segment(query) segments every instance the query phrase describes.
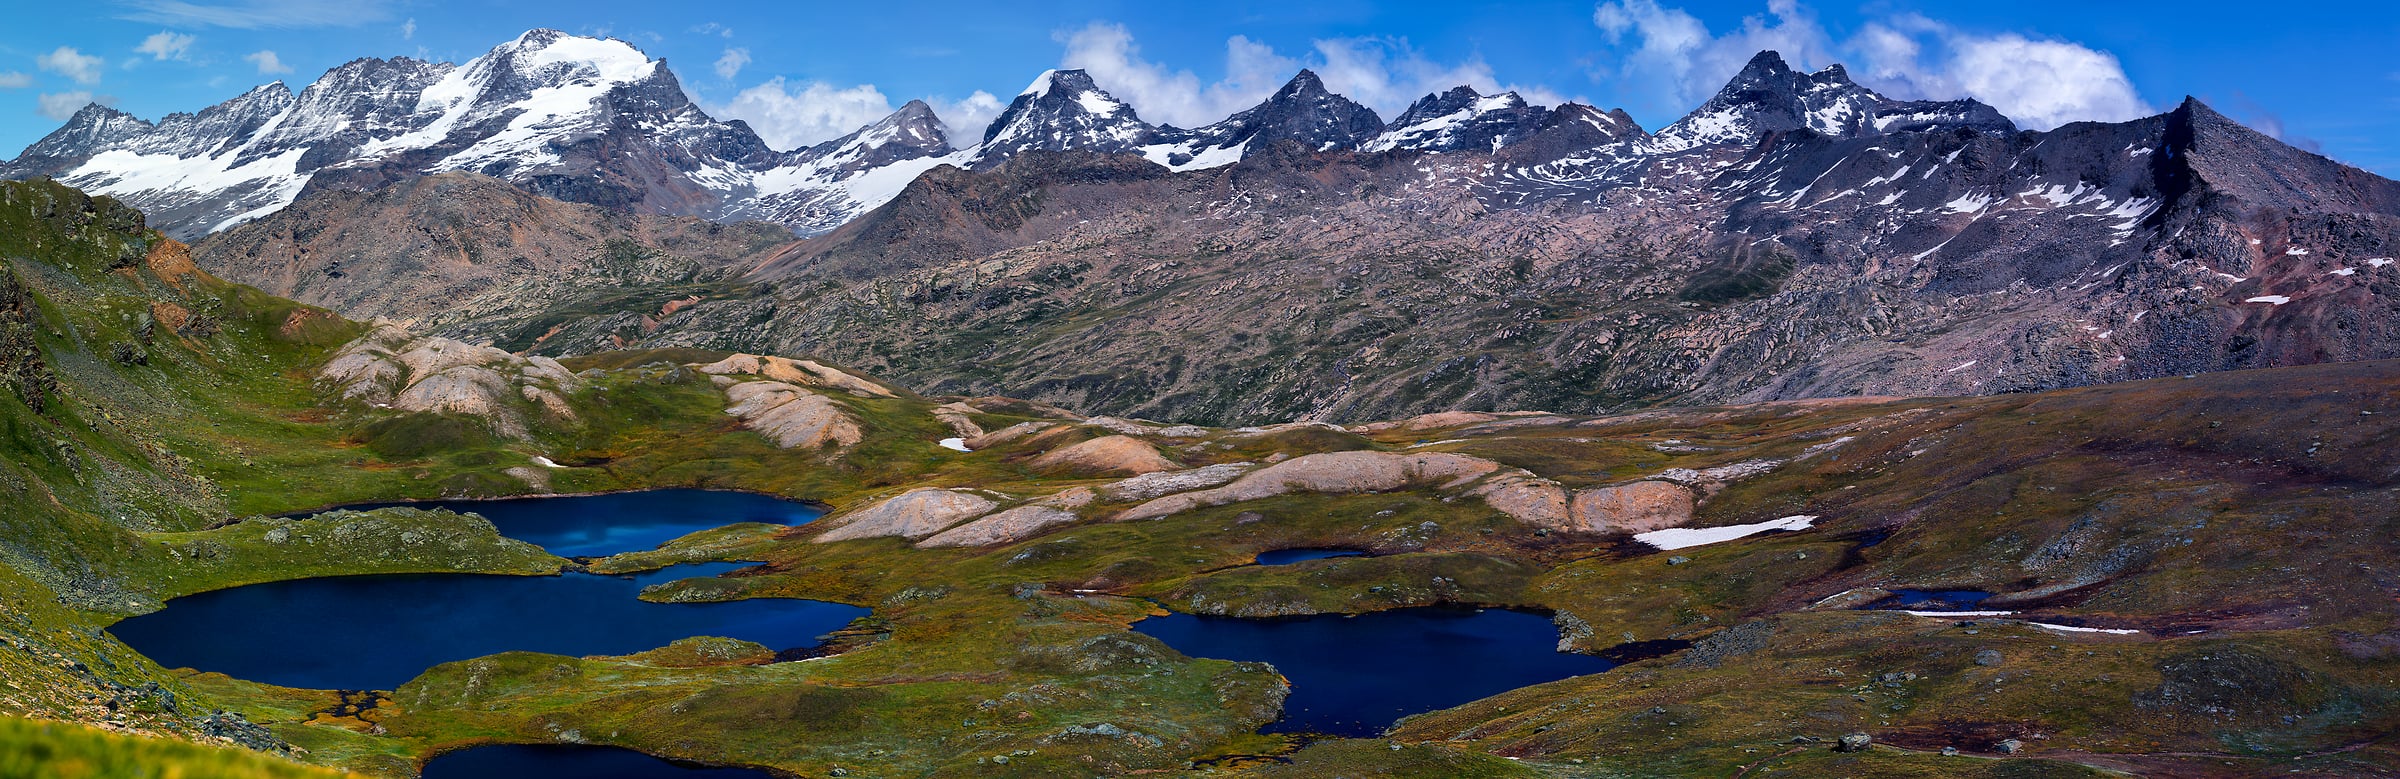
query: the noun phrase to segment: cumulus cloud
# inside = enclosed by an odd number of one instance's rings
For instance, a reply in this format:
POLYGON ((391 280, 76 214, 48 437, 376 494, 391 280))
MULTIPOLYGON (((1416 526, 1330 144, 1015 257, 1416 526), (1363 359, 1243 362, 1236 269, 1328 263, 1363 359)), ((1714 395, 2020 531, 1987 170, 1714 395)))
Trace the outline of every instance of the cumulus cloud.
POLYGON ((1679 8, 1663 7, 1654 0, 1611 0, 1596 7, 1594 21, 1613 43, 1622 44, 1630 33, 1639 43, 1626 57, 1617 75, 1650 85, 1673 104, 1688 105, 1704 101, 1744 66, 1760 50, 1778 50, 1793 66, 1813 69, 1832 60, 1829 39, 1812 14, 1792 0, 1770 0, 1768 14, 1745 17, 1738 28, 1720 35, 1712 34, 1698 18, 1679 8))
POLYGON ((2068 41, 2032 37, 2019 33, 1978 34, 1914 13, 1868 23, 1847 39, 1838 40, 1797 0, 1770 0, 1765 14, 1746 17, 1737 28, 1716 34, 1691 13, 1650 0, 1609 0, 1597 6, 1592 21, 1625 52, 1607 75, 1651 85, 1656 108, 1681 111, 1707 99, 1760 50, 1776 50, 1797 69, 1812 70, 1843 61, 1859 82, 1895 98, 1952 99, 1966 95, 1991 104, 2023 126, 2042 130, 2078 120, 2119 121, 2151 113, 2113 55, 2068 41))
POLYGON ((22 89, 32 85, 33 80, 30 75, 15 71, 0 72, 0 89, 22 89))
POLYGON ((135 50, 137 53, 148 54, 158 61, 187 59, 189 47, 195 42, 195 36, 167 31, 162 31, 147 37, 135 50))
POLYGON ((258 73, 262 75, 275 74, 287 74, 293 72, 291 68, 281 62, 277 53, 271 50, 261 50, 244 56, 243 59, 252 62, 256 67, 258 73))
POLYGON ((1188 127, 1210 124, 1266 99, 1302 67, 1314 69, 1328 88, 1391 117, 1422 96, 1466 84, 1486 93, 1514 88, 1534 103, 1557 103, 1563 99, 1548 89, 1503 86, 1480 58, 1452 64, 1435 61, 1399 38, 1369 37, 1315 40, 1306 56, 1286 56, 1266 44, 1237 35, 1227 40, 1223 79, 1204 83, 1196 74, 1143 59, 1131 33, 1122 25, 1098 22, 1057 36, 1066 49, 1060 65, 1088 70, 1098 85, 1133 106, 1146 120, 1188 127))
POLYGON ((399 31, 404 40, 411 40, 417 28, 416 20, 412 17, 404 22, 399 31))
POLYGON ((83 54, 73 47, 62 46, 49 53, 37 57, 36 62, 40 69, 67 77, 80 84, 95 84, 100 80, 103 63, 103 58, 83 54))
POLYGON ((223 27, 241 29, 326 27, 331 26, 344 27, 389 20, 391 0, 234 0, 230 2, 190 2, 186 0, 122 0, 131 9, 119 18, 185 27, 223 27))
POLYGON ((926 100, 944 124, 946 134, 955 146, 965 146, 980 142, 983 132, 1006 107, 1006 103, 986 91, 978 90, 962 100, 952 101, 939 97, 926 100))
POLYGON ((732 79, 753 59, 747 48, 726 48, 714 65, 714 70, 721 78, 732 79))
POLYGON ((844 88, 821 82, 793 83, 780 76, 739 92, 731 102, 708 107, 711 114, 746 121, 770 146, 780 149, 800 148, 845 135, 894 112, 889 99, 870 83, 844 88))
POLYGON ((1237 35, 1227 41, 1226 62, 1227 78, 1206 85, 1190 70, 1177 70, 1143 59, 1131 33, 1121 25, 1096 21, 1082 29, 1055 36, 1066 47, 1061 66, 1087 70, 1102 88, 1133 106, 1146 120, 1189 127, 1208 124, 1249 106, 1273 93, 1298 68, 1297 61, 1276 55, 1271 48, 1237 35))
POLYGON ((78 90, 62 93, 47 93, 39 95, 37 99, 37 112, 48 119, 63 121, 71 117, 84 106, 95 102, 105 105, 113 105, 115 98, 108 96, 95 96, 89 91, 78 90))

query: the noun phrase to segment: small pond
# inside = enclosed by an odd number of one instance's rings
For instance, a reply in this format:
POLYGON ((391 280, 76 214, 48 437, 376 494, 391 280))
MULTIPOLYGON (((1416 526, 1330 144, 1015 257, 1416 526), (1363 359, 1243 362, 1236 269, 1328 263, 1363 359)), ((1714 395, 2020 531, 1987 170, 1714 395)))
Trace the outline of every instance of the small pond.
POLYGON ((446 753, 428 762, 421 775, 425 779, 520 779, 530 777, 573 777, 577 779, 778 779, 772 774, 758 769, 700 766, 669 761, 631 750, 611 747, 564 745, 489 745, 446 753))
POLYGON ((440 663, 520 650, 577 656, 631 654, 695 636, 719 636, 755 641, 777 651, 815 647, 820 636, 844 626, 868 610, 848 605, 795 599, 755 599, 718 603, 666 604, 637 600, 642 587, 670 580, 713 575, 742 567, 733 563, 688 564, 632 576, 573 574, 537 577, 457 574, 364 575, 274 582, 196 594, 170 600, 163 610, 117 622, 109 632, 167 668, 188 667, 281 686, 356 690, 391 689, 440 663))
POLYGON ((1311 560, 1347 557, 1365 556, 1366 552, 1350 549, 1328 548, 1296 548, 1266 551, 1258 554, 1253 564, 1264 566, 1282 565, 1311 560))
POLYGON ((1293 684, 1283 719, 1264 730, 1360 737, 1375 736, 1403 716, 1450 707, 1520 687, 1609 670, 1618 663, 1601 657, 1556 652, 1559 635, 1548 617, 1498 609, 1431 607, 1387 611, 1355 616, 1331 615, 1284 619, 1250 619, 1177 614, 1135 622, 1134 629, 1158 638, 1189 656, 1272 663, 1293 684))
POLYGON ((693 532, 744 522, 796 525, 812 521, 824 513, 819 507, 770 495, 702 489, 663 489, 581 496, 377 503, 342 506, 338 509, 365 510, 389 507, 407 507, 477 513, 492 521, 502 535, 533 543, 563 557, 598 556, 652 549, 665 542, 693 532))
POLYGON ((1942 612, 1975 610, 1984 601, 1992 597, 1994 593, 1972 590, 1934 590, 1898 589, 1892 591, 1892 596, 1874 604, 1874 608, 1920 611, 1931 611, 1942 612))

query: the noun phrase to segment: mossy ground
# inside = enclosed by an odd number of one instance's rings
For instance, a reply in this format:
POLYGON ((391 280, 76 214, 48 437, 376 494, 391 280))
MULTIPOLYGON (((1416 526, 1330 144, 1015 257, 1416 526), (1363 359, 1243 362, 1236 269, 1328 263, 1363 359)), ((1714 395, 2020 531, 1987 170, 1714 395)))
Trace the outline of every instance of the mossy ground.
POLYGON ((146 776, 239 779, 334 779, 346 773, 300 764, 241 749, 205 746, 179 740, 114 733, 82 724, 0 717, 0 776, 63 779, 146 776))
MULTIPOLYGON (((2107 768, 2207 776, 2292 768, 2328 775, 2393 772, 2400 615, 2387 572, 2400 532, 2400 363, 2345 364, 1976 399, 1791 403, 1354 434, 1306 428, 1259 436, 1220 431, 1169 443, 1166 454, 1190 466, 1358 448, 1472 453, 1582 489, 1685 469, 1774 460, 1775 468, 1708 489, 1697 525, 1817 515, 1817 528, 1662 554, 1616 538, 1540 532, 1453 491, 1280 496, 1135 523, 1104 520, 1127 503, 1089 506, 1082 521, 992 549, 918 549, 897 538, 814 544, 814 527, 730 526, 592 564, 613 572, 705 559, 758 561, 739 575, 677 582, 645 595, 659 601, 801 596, 874 607, 819 660, 764 664, 684 648, 611 659, 509 654, 443 665, 386 696, 285 689, 159 668, 106 635, 105 624, 179 594, 274 579, 372 571, 554 572, 563 562, 456 515, 399 511, 301 523, 258 517, 342 503, 537 492, 512 470, 549 457, 549 490, 575 493, 678 485, 746 489, 849 507, 914 486, 974 487, 1023 499, 1106 480, 1031 470, 1041 449, 1098 433, 1087 429, 961 455, 934 444, 951 434, 924 397, 837 398, 868 434, 848 451, 782 451, 736 426, 715 386, 677 363, 715 355, 678 352, 594 356, 573 419, 513 439, 475 421, 329 402, 309 376, 359 326, 177 266, 172 245, 131 225, 121 207, 48 184, 0 184, 0 257, 34 303, 6 324, 38 346, 39 363, 5 365, 12 392, 0 393, 0 675, 0 711, 194 736, 208 708, 241 710, 314 761, 395 776, 437 751, 483 742, 590 741, 697 760, 856 775, 1080 776, 1148 770, 1283 776, 2082 776, 2107 768), (1160 608, 1252 615, 1366 611, 1456 601, 1550 610, 1581 652, 1652 638, 1695 642, 1683 652, 1413 718, 1385 738, 1304 742, 1254 733, 1277 713, 1283 682, 1265 666, 1185 657, 1126 627, 1160 608), (2005 620, 1969 624, 1817 607, 1850 594, 1903 587, 1990 589, 2043 620, 2143 629, 2143 637, 2059 633, 2005 620), (1330 545, 1376 554, 1271 567, 1245 566, 1261 550, 1330 545), (1888 746, 1838 755, 1823 741, 1855 730, 1888 746)), ((1042 414, 1028 405, 976 418, 992 430, 1042 414)))

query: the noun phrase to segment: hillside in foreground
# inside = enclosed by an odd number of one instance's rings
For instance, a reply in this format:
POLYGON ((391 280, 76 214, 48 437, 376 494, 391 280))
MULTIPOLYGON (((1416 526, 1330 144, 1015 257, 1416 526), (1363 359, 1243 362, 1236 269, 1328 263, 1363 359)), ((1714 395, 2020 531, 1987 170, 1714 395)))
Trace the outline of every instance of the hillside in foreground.
POLYGON ((1025 776, 1179 770, 1201 775, 1647 775, 1982 776, 2390 774, 2400 605, 2391 599, 2400 361, 2348 362, 1981 397, 1829 400, 1667 408, 1614 415, 1448 413, 1343 427, 1313 422, 1223 429, 1097 416, 1007 397, 925 396, 837 363, 686 349, 611 352, 558 362, 357 322, 211 278, 128 208, 49 183, 0 183, 0 258, 9 270, 0 331, 0 506, 1 712, 213 743, 372 775, 407 775, 433 754, 473 744, 594 741, 682 759, 818 775, 1025 776), (735 574, 673 581, 643 594, 660 603, 797 597, 873 608, 806 662, 707 640, 595 658, 512 653, 440 665, 368 699, 159 667, 106 630, 177 597, 270 581, 373 572, 622 573, 702 560, 748 562, 735 574), (1266 664, 1189 657, 1131 627, 1166 611, 1243 616, 1370 613, 1440 603, 1551 614, 1562 650, 1603 655, 1626 645, 1664 647, 1605 673, 1569 678, 1406 719, 1379 738, 1308 739, 1257 732, 1284 714, 1285 679, 1266 664), (480 516, 400 508, 290 520, 272 515, 378 500, 631 490, 670 485, 741 489, 821 502, 831 513, 805 526, 733 525, 605 559, 569 560, 501 535, 480 516), (1908 590, 1975 590, 1994 614, 1942 618, 1877 607, 1908 590), (1260 551, 1347 548, 1366 555, 1251 566, 1260 551), (1628 536, 1680 529, 1723 540, 1669 550, 1628 536), (1874 738, 1864 752, 1831 748, 1850 733, 1874 738), (1731 528, 1772 522, 1784 530, 1729 538, 1731 528))

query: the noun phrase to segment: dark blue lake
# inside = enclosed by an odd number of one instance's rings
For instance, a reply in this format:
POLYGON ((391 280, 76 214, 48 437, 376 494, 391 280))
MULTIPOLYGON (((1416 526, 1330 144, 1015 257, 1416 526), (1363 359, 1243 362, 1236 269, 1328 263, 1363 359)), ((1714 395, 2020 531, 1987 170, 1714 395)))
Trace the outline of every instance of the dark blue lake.
POLYGON ((572 777, 576 779, 777 779, 774 775, 758 769, 697 766, 672 762, 627 749, 608 747, 561 745, 489 745, 446 753, 429 761, 422 771, 422 779, 521 779, 531 777, 572 777))
POLYGON ((707 576, 742 567, 734 562, 681 565, 630 577, 577 574, 537 577, 453 574, 351 576, 275 582, 196 594, 170 600, 162 611, 126 619, 108 629, 122 641, 166 667, 188 667, 276 685, 316 689, 389 690, 440 663, 520 650, 577 656, 631 654, 695 636, 719 636, 755 641, 777 650, 816 647, 819 636, 842 627, 868 610, 848 605, 795 599, 753 599, 721 603, 665 604, 637 600, 643 586, 676 579, 707 576))
POLYGON ((493 522, 502 535, 536 544, 559 556, 604 556, 623 552, 653 549, 665 542, 696 531, 747 522, 796 525, 815 520, 824 512, 818 507, 778 497, 751 493, 694 489, 667 489, 582 496, 357 504, 338 508, 362 510, 397 506, 480 514, 493 522))
POLYGON ((1400 717, 1454 706, 1524 686, 1608 670, 1617 664, 1601 657, 1556 652, 1559 635, 1548 617, 1504 610, 1433 607, 1396 610, 1355 616, 1329 615, 1291 619, 1250 619, 1179 614, 1142 620, 1132 626, 1190 656, 1272 663, 1292 684, 1283 719, 1265 729, 1269 732, 1301 732, 1360 738, 1379 734, 1400 717))
POLYGON ((1993 596, 1990 592, 1970 590, 1928 590, 1898 589, 1892 591, 1893 596, 1875 604, 1875 608, 1932 611, 1956 611, 1973 610, 1985 600, 1993 596))
POLYGON ((1310 560, 1344 557, 1364 556, 1365 552, 1349 549, 1315 548, 1277 549, 1260 553, 1256 557, 1254 563, 1258 565, 1281 565, 1310 560))

